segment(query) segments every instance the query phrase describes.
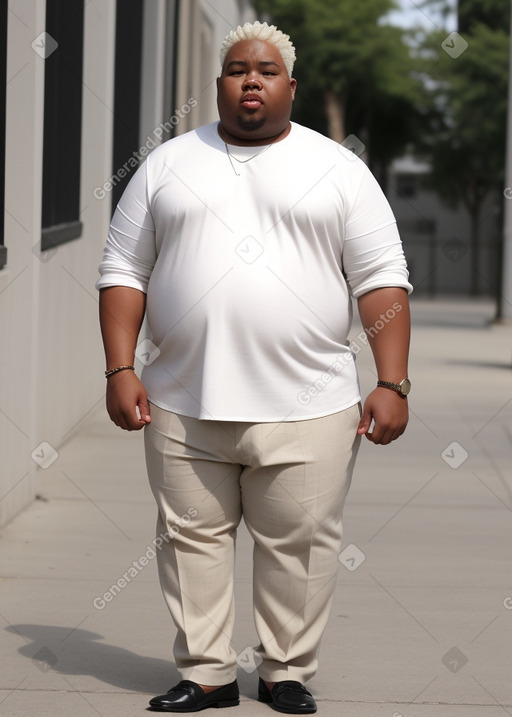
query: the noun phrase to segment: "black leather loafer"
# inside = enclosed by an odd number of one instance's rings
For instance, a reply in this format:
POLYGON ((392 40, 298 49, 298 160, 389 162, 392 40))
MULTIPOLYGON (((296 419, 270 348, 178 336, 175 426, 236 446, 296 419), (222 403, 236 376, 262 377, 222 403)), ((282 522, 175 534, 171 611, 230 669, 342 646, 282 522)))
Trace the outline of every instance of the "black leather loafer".
POLYGON ((275 710, 283 713, 292 714, 306 714, 315 713, 317 709, 316 703, 313 697, 300 682, 291 680, 276 682, 272 690, 268 689, 264 681, 260 677, 258 688, 258 699, 260 702, 271 703, 275 710))
POLYGON ((151 710, 166 712, 193 712, 212 707, 224 707, 235 706, 239 704, 239 690, 236 680, 228 684, 206 693, 197 683, 187 680, 183 680, 165 694, 152 698, 149 703, 151 710))

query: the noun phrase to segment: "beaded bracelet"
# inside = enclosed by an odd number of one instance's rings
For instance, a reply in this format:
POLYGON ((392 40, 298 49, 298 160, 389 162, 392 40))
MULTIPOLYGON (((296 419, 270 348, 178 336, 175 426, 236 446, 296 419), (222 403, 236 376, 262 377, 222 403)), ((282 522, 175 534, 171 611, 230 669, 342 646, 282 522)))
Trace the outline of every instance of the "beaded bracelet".
POLYGON ((114 369, 105 371, 105 378, 108 378, 107 379, 111 376, 121 371, 126 370, 135 370, 135 367, 132 365, 124 365, 114 369))

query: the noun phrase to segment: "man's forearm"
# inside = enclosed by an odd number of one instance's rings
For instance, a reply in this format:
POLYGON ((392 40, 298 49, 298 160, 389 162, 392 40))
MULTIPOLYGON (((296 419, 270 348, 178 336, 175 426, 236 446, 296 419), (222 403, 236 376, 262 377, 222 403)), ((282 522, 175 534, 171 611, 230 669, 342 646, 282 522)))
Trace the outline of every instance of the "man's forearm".
POLYGON ((136 289, 120 286, 104 288, 100 292, 100 323, 106 359, 106 366, 108 370, 124 365, 133 365, 137 340, 144 316, 146 303, 146 297, 144 293, 136 289))
POLYGON ((408 376, 408 361, 410 338, 410 317, 408 297, 405 289, 394 287, 387 287, 368 292, 358 298, 358 308, 363 327, 368 336, 375 362, 379 380, 397 383, 408 376))

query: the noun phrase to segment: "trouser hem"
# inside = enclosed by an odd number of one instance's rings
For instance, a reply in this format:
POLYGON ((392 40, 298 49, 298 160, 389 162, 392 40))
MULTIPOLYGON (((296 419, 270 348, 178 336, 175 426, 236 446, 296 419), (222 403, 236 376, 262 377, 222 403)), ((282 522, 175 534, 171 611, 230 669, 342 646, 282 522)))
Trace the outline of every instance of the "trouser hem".
POLYGON ((212 686, 223 686, 231 683, 237 679, 237 671, 232 669, 226 670, 212 670, 205 667, 194 667, 192 668, 178 669, 183 680, 189 680, 201 684, 212 686))

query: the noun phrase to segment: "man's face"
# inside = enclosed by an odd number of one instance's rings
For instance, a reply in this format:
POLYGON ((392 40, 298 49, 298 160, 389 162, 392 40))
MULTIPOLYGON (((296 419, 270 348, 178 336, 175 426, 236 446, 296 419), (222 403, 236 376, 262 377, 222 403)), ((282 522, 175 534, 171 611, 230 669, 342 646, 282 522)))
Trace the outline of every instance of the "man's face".
POLYGON ((225 59, 221 75, 217 82, 218 96, 217 100, 223 139, 240 144, 261 144, 263 139, 267 141, 281 139, 289 130, 289 120, 297 82, 289 77, 280 52, 272 43, 254 39, 240 41, 230 49, 225 59))

